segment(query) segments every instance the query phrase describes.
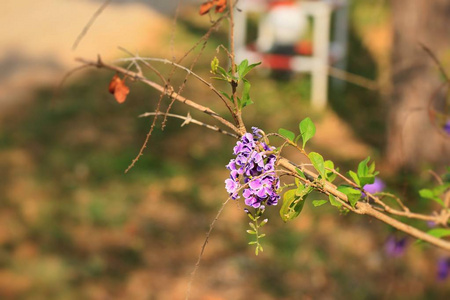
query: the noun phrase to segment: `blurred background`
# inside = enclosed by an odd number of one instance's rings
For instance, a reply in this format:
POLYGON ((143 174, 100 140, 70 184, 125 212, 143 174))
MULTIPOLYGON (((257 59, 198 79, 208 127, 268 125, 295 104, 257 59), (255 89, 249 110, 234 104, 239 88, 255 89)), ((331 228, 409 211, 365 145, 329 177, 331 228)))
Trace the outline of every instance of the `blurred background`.
MULTIPOLYGON (((127 175, 124 171, 138 152, 150 127, 151 119, 137 118, 139 114, 154 110, 160 94, 142 84, 127 82, 131 90, 126 103, 118 104, 108 92, 108 85, 114 73, 106 70, 88 69, 71 75, 61 88, 57 88, 65 73, 78 65, 75 56, 95 60, 98 53, 106 61, 128 56, 118 46, 142 56, 180 58, 210 28, 210 17, 197 14, 201 1, 183 1, 175 27, 173 19, 179 1, 111 1, 76 48, 71 50, 78 36, 103 1, 85 0, 2 0, 0 20, 0 299, 182 299, 210 223, 227 196, 223 181, 229 176, 225 166, 232 157, 233 139, 193 125, 180 128, 181 120, 170 119, 163 133, 158 125, 143 156, 127 175)), ((429 48, 448 72, 450 60, 450 4, 446 0, 382 1, 352 0, 348 3, 346 72, 364 77, 370 86, 329 78, 326 109, 311 109, 311 74, 259 69, 247 75, 252 84, 251 96, 255 104, 246 108, 244 118, 247 126, 257 126, 269 133, 281 127, 296 131, 299 121, 309 115, 317 126, 317 135, 309 144, 309 151, 315 151, 332 160, 345 173, 368 155, 376 161, 387 191, 398 194, 413 211, 430 212, 438 207, 417 195, 420 189, 438 185, 430 170, 442 175, 450 158, 448 128, 448 89, 437 66, 419 43, 429 48)), ((299 218, 287 224, 281 222, 276 206, 267 211, 270 222, 265 228, 264 252, 256 257, 246 232, 248 221, 241 203, 229 202, 215 227, 192 286, 191 299, 449 299, 450 280, 438 276, 439 263, 450 255, 427 245, 415 245, 413 240, 368 217, 341 215, 327 205, 315 209, 308 203, 299 218), (392 240, 402 245, 400 251, 392 251, 392 240)), ((219 45, 229 45, 226 21, 210 38, 193 71, 210 81, 210 62, 216 55, 225 66, 226 56, 216 50, 219 45)), ((183 95, 226 115, 226 111, 213 92, 189 76, 183 95)), ((182 83, 185 74, 178 70, 171 80, 175 87, 182 83)), ((183 62, 189 66, 201 50, 198 46, 183 62)), ((303 48, 313 42, 310 29, 302 39, 303 48)), ((186 115, 187 108, 176 104, 171 112, 186 115)), ((154 64, 166 76, 172 70, 166 65, 154 64)), ((250 18, 248 31, 256 32, 258 23, 250 18)), ((192 117, 208 122, 208 118, 191 110, 192 117)), ((412 223, 426 231, 428 224, 412 223)), ((226 90, 227 86, 217 81, 217 87, 226 90)), ((314 28, 314 20, 308 19, 309 27, 314 28)), ((149 73, 151 79, 158 81, 158 77, 149 73)))

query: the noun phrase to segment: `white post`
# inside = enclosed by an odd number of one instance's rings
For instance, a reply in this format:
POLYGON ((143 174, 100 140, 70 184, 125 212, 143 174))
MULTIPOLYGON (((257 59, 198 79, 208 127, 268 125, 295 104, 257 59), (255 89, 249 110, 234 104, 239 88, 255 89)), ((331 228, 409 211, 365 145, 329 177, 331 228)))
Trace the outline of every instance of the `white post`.
POLYGON ((315 6, 313 36, 313 62, 314 66, 312 70, 312 89, 311 98, 312 106, 317 109, 323 109, 326 105, 327 101, 328 79, 329 51, 330 22, 331 12, 331 7, 327 3, 319 2, 314 2, 315 6))

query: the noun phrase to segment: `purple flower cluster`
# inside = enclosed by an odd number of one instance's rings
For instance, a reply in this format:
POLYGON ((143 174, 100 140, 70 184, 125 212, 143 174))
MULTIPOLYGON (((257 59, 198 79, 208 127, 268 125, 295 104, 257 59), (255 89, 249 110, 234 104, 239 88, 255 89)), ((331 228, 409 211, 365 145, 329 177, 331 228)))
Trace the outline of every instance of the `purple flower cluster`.
POLYGON ((406 237, 400 238, 394 237, 396 236, 391 235, 386 242, 385 246, 385 250, 387 255, 393 257, 398 257, 402 256, 405 252, 408 245, 407 242, 406 237))
POLYGON ((450 135, 450 120, 449 120, 444 124, 443 128, 447 135, 450 135))
POLYGON ((380 178, 376 177, 374 183, 364 185, 363 189, 369 193, 373 194, 381 192, 385 189, 386 185, 385 184, 380 178))
POLYGON ((439 280, 445 280, 450 274, 450 258, 446 257, 439 259, 438 263, 437 276, 439 280))
POLYGON ((238 191, 241 186, 240 178, 241 174, 247 187, 242 192, 246 205, 256 208, 266 205, 276 205, 280 197, 276 192, 280 184, 275 172, 276 155, 270 153, 276 148, 268 146, 266 143, 257 140, 262 137, 259 133, 259 128, 253 127, 253 133, 247 133, 241 137, 234 148, 233 154, 236 155, 236 159, 231 159, 229 163, 226 167, 230 170, 230 178, 225 180, 226 188, 233 200, 239 198, 238 191))

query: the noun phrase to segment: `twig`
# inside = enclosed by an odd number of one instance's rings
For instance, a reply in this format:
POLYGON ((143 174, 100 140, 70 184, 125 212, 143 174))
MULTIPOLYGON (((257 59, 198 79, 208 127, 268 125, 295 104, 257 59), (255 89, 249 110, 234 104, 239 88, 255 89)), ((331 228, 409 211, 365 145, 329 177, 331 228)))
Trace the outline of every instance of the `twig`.
MULTIPOLYGON (((364 214, 372 216, 391 226, 408 234, 414 237, 422 240, 446 250, 450 251, 450 242, 445 240, 434 237, 426 233, 408 225, 401 222, 380 212, 373 208, 370 204, 362 202, 357 202, 353 211, 358 214, 364 214)), ((348 199, 345 194, 337 190, 335 186, 328 182, 325 182, 323 190, 342 200, 348 203, 348 199)), ((295 171, 296 166, 284 158, 280 158, 279 165, 295 174, 296 170, 295 171)), ((307 169, 303 169, 302 171, 312 177, 317 179, 317 175, 307 169)), ((407 214, 403 212, 399 212, 399 215, 403 215, 407 216, 407 214)))
MULTIPOLYGON (((203 41, 202 47, 200 51, 194 59, 191 64, 189 70, 192 71, 192 70, 205 48, 210 36, 214 30, 216 30, 220 24, 224 16, 222 16, 213 23, 209 29, 194 46, 189 50, 185 54, 178 62, 179 63, 194 49, 203 41)), ((186 84, 188 77, 190 73, 187 73, 182 84, 180 86, 177 93, 180 95, 186 84)), ((173 98, 166 111, 166 113, 169 113, 172 106, 175 100, 173 98)), ((175 66, 174 66, 169 76, 169 82, 171 77, 175 71, 175 66)), ((166 122, 166 116, 162 123, 162 129, 164 129, 166 122)), ((231 113, 237 124, 238 121, 235 114, 231 113)), ((224 99, 223 101, 228 107, 227 103, 224 99)))
POLYGON ((111 1, 112 0, 106 0, 93 15, 86 25, 85 26, 80 34, 79 34, 72 47, 72 50, 76 50, 76 49, 78 45, 86 34, 95 21, 103 11, 108 6, 111 1))
POLYGON ((217 213, 214 219, 211 223, 205 239, 203 244, 201 248, 201 250, 194 268, 191 274, 190 278, 186 292, 186 295, 185 300, 189 299, 191 289, 193 281, 195 277, 195 275, 199 267, 207 244, 212 231, 214 228, 216 222, 219 218, 226 205, 229 201, 231 198, 230 196, 222 205, 218 212, 217 213))
POLYGON ((129 51, 126 49, 122 47, 117 47, 122 51, 123 51, 131 56, 133 56, 133 58, 129 59, 120 59, 116 61, 130 61, 134 62, 140 73, 143 77, 143 74, 139 66, 139 64, 137 64, 137 60, 141 61, 141 62, 156 74, 162 81, 165 85, 167 85, 167 81, 166 80, 159 71, 150 64, 143 60, 142 59, 138 54, 134 55, 129 51))
POLYGON ((442 65, 437 58, 433 52, 426 46, 423 43, 419 42, 419 44, 422 48, 430 57, 432 59, 439 69, 439 70, 444 77, 447 82, 450 82, 450 78, 447 74, 444 67, 442 65))
POLYGON ((239 138, 238 135, 228 132, 214 125, 214 126, 207 124, 192 118, 190 114, 188 112, 187 116, 183 116, 175 114, 160 112, 148 112, 143 114, 139 115, 139 117, 143 117, 159 115, 164 115, 184 120, 186 121, 182 123, 181 127, 182 127, 191 123, 199 125, 207 128, 212 130, 235 138, 239 138))
MULTIPOLYGON (((232 75, 235 76, 236 71, 235 54, 234 30, 234 7, 238 0, 234 1, 232 0, 228 0, 228 4, 230 28, 230 50, 229 54, 230 58, 231 70, 232 75)), ((246 133, 245 126, 242 117, 242 112, 237 106, 236 94, 237 90, 237 83, 235 80, 231 80, 230 84, 232 89, 232 93, 231 95, 233 102, 235 105, 235 114, 237 121, 238 127, 242 135, 246 133)))
MULTIPOLYGON (((390 197, 396 200, 397 204, 406 212, 410 212, 409 208, 405 206, 400 198, 393 194, 384 192, 378 192, 377 195, 390 197)), ((372 194, 366 192, 366 194, 372 198, 378 198, 373 195, 370 195, 372 194)))
POLYGON ((204 113, 209 115, 230 129, 238 134, 240 133, 237 127, 209 108, 201 105, 191 100, 184 97, 173 91, 173 89, 166 89, 160 85, 136 73, 117 66, 112 65, 103 63, 100 58, 96 61, 87 60, 82 58, 78 58, 75 60, 86 65, 93 66, 99 68, 104 68, 112 70, 131 77, 144 83, 148 85, 175 100, 185 104, 191 107, 204 113))
POLYGON ((224 103, 232 115, 232 109, 225 98, 223 96, 213 85, 191 70, 179 64, 164 58, 158 58, 142 57, 136 56, 133 58, 124 58, 116 60, 117 61, 124 61, 122 62, 133 60, 138 60, 143 62, 148 61, 153 61, 160 62, 165 64, 169 64, 176 67, 181 69, 192 75, 197 79, 209 87, 224 103))
POLYGON ((370 90, 378 90, 379 88, 378 84, 376 81, 368 79, 362 76, 355 74, 336 68, 329 66, 328 68, 328 72, 330 76, 340 79, 359 86, 366 88, 370 90))
POLYGON ((432 170, 428 170, 429 173, 435 178, 439 185, 443 185, 443 181, 438 175, 437 173, 432 170))
POLYGON ((174 62, 176 58, 174 48, 175 34, 176 26, 179 14, 180 8, 183 2, 183 0, 179 0, 175 11, 175 15, 173 20, 172 29, 170 40, 170 52, 172 55, 172 60, 174 60, 174 62))
POLYGON ((54 91, 52 99, 52 102, 54 101, 53 99, 57 97, 58 97, 59 94, 62 87, 68 78, 77 72, 90 66, 86 65, 83 65, 78 67, 77 67, 67 72, 60 81, 54 91))

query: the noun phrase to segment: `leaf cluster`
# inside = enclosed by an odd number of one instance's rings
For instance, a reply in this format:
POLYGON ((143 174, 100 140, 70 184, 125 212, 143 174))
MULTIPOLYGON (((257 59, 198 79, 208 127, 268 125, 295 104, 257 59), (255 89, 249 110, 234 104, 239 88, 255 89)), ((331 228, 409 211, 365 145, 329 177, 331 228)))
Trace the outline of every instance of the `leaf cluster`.
POLYGON ((296 145, 301 137, 302 141, 302 148, 304 149, 306 145, 307 142, 314 136, 316 132, 316 128, 314 124, 311 119, 307 117, 299 123, 299 128, 300 134, 296 136, 297 135, 293 132, 289 130, 281 128, 278 131, 278 133, 287 139, 291 144, 296 145))
POLYGON ((220 66, 219 61, 216 56, 211 62, 211 72, 220 76, 212 78, 231 83, 234 88, 242 84, 242 88, 241 97, 236 97, 237 104, 235 103, 233 95, 229 95, 228 93, 221 91, 221 94, 227 98, 233 105, 237 105, 238 111, 245 107, 253 103, 250 97, 250 92, 251 84, 245 77, 252 69, 261 64, 262 63, 249 64, 248 60, 244 59, 239 65, 236 65, 236 72, 234 75, 231 67, 227 70, 220 66))

